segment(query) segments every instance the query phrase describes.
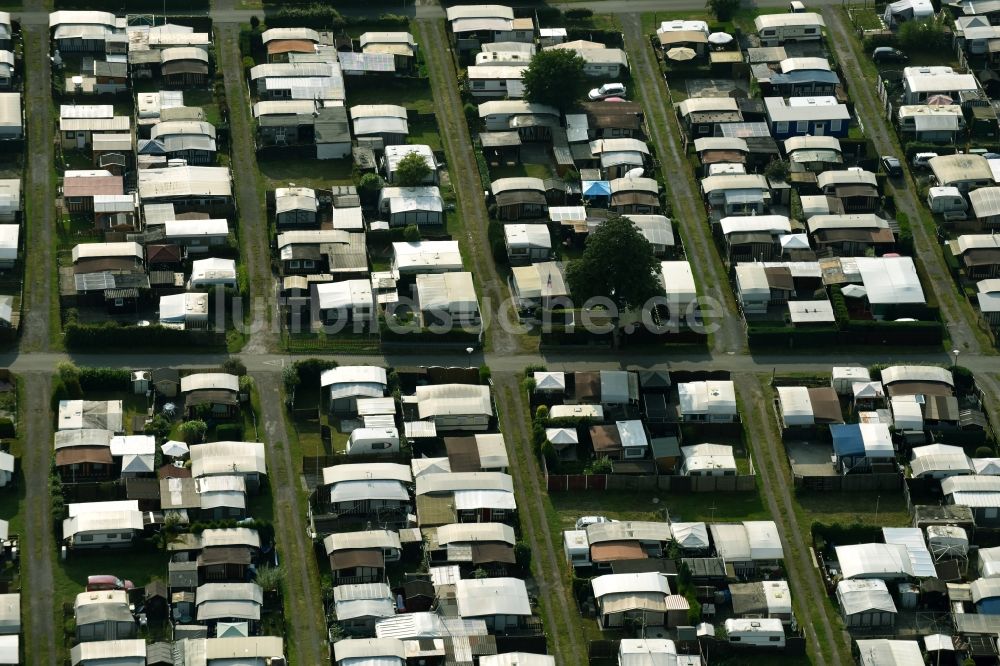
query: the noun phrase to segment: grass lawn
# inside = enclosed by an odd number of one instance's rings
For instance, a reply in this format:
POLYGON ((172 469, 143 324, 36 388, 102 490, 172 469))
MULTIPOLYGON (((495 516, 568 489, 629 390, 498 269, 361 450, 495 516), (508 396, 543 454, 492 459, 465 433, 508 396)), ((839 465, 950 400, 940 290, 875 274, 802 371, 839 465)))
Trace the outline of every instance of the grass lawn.
POLYGON ((351 105, 376 104, 393 104, 403 106, 421 113, 434 113, 434 102, 429 81, 415 78, 381 79, 376 85, 366 84, 362 85, 358 84, 353 85, 348 80, 347 95, 351 105))
POLYGON ((316 189, 329 189, 331 185, 353 185, 352 170, 353 165, 350 159, 332 160, 298 159, 290 158, 282 160, 258 160, 258 168, 265 181, 265 187, 270 190, 293 183, 297 186, 310 187, 316 189))
POLYGON ((844 525, 858 524, 897 527, 910 526, 910 516, 901 492, 887 491, 881 493, 869 492, 815 493, 796 493, 795 498, 799 506, 800 525, 805 529, 814 522, 837 523, 844 525))
POLYGON ((436 122, 432 121, 419 120, 409 124, 410 133, 408 139, 408 144, 421 145, 427 145, 434 151, 439 151, 443 150, 443 146, 441 138, 436 122))
POLYGON ((544 180, 552 177, 552 172, 548 165, 544 164, 538 164, 521 163, 511 166, 496 166, 490 168, 490 176, 494 180, 511 177, 536 177, 544 180))
POLYGON ((217 126, 221 124, 221 116, 219 107, 212 92, 208 90, 186 90, 184 94, 185 105, 192 107, 201 107, 205 113, 205 120, 211 124, 217 126))
POLYGON ((665 511, 669 511, 670 520, 716 522, 750 520, 765 520, 770 518, 758 495, 751 493, 728 493, 673 495, 663 492, 643 492, 641 496, 635 492, 619 491, 593 491, 589 492, 560 492, 548 494, 555 513, 556 522, 551 526, 554 532, 572 528, 579 517, 586 515, 602 515, 619 520, 663 521, 666 516, 665 511), (658 498, 660 502, 653 504, 653 498, 658 498))
POLYGON ((864 30, 878 30, 883 28, 883 23, 881 18, 874 8, 854 8, 849 10, 849 14, 852 18, 853 24, 858 28, 864 30))

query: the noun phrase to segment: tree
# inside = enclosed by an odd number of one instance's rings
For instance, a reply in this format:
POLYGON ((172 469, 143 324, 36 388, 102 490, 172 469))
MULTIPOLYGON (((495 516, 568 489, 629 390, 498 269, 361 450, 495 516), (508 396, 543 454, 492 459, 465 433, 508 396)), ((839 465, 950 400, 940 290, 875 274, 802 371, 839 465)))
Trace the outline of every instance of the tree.
POLYGON ((277 590, 284 578, 284 570, 282 567, 262 566, 257 570, 255 581, 263 590, 270 591, 277 590))
POLYGON ((570 110, 585 93, 587 88, 586 76, 584 72, 585 61, 573 51, 566 49, 540 50, 531 60, 523 76, 524 96, 527 101, 552 106, 562 111, 570 110))
POLYGON ((733 14, 740 8, 741 0, 707 0, 706 7, 719 21, 727 21, 731 19, 733 14))
POLYGON ((362 176, 358 182, 358 188, 359 196, 363 202, 371 204, 375 203, 377 195, 383 184, 381 179, 377 173, 367 173, 362 176))
POLYGON ((413 187, 421 184, 430 176, 432 169, 423 155, 415 152, 410 152, 401 159, 397 166, 395 180, 398 185, 402 187, 413 187))
POLYGON ((232 357, 226 359, 222 364, 222 370, 226 373, 238 376, 239 378, 247 374, 247 368, 240 358, 232 357))
POLYGON ((789 166, 786 161, 778 159, 772 159, 765 169, 765 175, 770 181, 781 182, 786 182, 789 175, 789 166))
POLYGON ((903 22, 899 29, 897 41, 900 48, 905 51, 912 52, 935 52, 950 47, 949 38, 944 22, 934 17, 920 20, 911 20, 903 22))
POLYGON ((418 226, 414 224, 406 226, 403 231, 403 239, 407 242, 419 242, 421 239, 421 234, 418 226))
POLYGON ((201 442, 207 430, 207 424, 201 420, 192 420, 182 423, 179 429, 183 440, 188 444, 192 444, 201 442))
POLYGON ((641 306, 653 297, 664 293, 659 277, 660 264, 654 253, 651 245, 629 218, 613 215, 588 235, 583 255, 569 264, 567 274, 568 283, 577 307, 581 307, 589 298, 602 297, 610 299, 618 309, 619 313, 641 306))

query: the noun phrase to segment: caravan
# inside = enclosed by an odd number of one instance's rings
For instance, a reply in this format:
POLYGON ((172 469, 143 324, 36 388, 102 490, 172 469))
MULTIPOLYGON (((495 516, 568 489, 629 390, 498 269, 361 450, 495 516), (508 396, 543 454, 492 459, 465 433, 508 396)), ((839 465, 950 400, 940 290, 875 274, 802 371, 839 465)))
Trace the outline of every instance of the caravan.
POLYGON ((388 428, 366 428, 362 427, 352 431, 347 443, 346 451, 347 455, 353 455, 397 453, 400 449, 400 443, 398 429, 394 427, 388 428))
POLYGON ((758 16, 755 20, 755 27, 761 42, 761 46, 779 46, 789 42, 806 41, 819 41, 822 37, 822 30, 825 26, 824 20, 820 14, 807 12, 803 13, 791 13, 764 15, 758 16))
POLYGON ((785 633, 781 619, 775 618, 762 618, 760 619, 729 619, 725 621, 725 630, 728 640, 732 644, 764 647, 785 648, 785 633))

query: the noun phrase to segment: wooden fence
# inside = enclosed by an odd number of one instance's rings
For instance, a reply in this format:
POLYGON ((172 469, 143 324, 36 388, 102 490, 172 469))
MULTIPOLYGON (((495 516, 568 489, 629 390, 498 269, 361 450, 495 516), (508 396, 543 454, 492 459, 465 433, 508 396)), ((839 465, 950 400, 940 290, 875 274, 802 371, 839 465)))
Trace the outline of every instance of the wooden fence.
POLYGON ((860 492, 865 491, 900 490, 903 485, 903 478, 902 473, 883 473, 819 476, 812 476, 794 475, 794 486, 797 491, 813 491, 817 492, 828 491, 839 491, 843 492, 856 491, 860 492))
POLYGON ((594 474, 590 475, 578 474, 569 475, 559 474, 546 474, 546 483, 548 492, 585 491, 630 491, 655 490, 684 493, 733 492, 752 492, 756 490, 756 477, 752 475, 726 476, 687 476, 655 475, 638 476, 617 474, 594 474))

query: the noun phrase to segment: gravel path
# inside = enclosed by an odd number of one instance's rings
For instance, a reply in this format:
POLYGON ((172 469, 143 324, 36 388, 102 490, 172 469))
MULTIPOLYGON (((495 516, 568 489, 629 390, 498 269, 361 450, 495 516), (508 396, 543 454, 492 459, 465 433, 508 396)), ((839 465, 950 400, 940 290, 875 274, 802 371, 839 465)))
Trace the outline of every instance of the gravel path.
POLYGON ((842 629, 840 618, 832 614, 830 604, 823 601, 826 594, 819 570, 815 567, 809 545, 810 525, 800 525, 796 516, 791 491, 792 483, 786 470, 788 463, 784 448, 773 426, 773 416, 756 375, 736 374, 734 378, 742 404, 742 417, 746 425, 751 452, 760 481, 759 485, 769 513, 778 525, 784 552, 784 562, 797 612, 797 618, 807 638, 807 647, 815 666, 850 664, 850 638, 842 629), (821 650, 817 633, 822 632, 827 651, 821 650))
MULTIPOLYGON (((471 262, 480 297, 488 300, 481 303, 483 319, 496 321, 499 306, 510 299, 506 284, 497 273, 488 243, 488 217, 476 159, 463 109, 455 66, 449 47, 450 42, 442 20, 421 20, 416 23, 419 42, 426 58, 432 87, 438 126, 447 156, 448 173, 457 195, 462 229, 448 229, 454 238, 460 241, 466 260, 471 262)), ((486 329, 492 350, 501 354, 518 350, 518 340, 494 323, 486 329)))
POLYGON ((323 615, 319 576, 312 541, 307 532, 299 469, 300 461, 294 460, 288 445, 285 411, 281 399, 281 375, 278 371, 253 374, 261 401, 260 417, 266 436, 267 462, 274 509, 276 535, 279 555, 285 575, 284 584, 284 596, 286 625, 291 630, 287 640, 294 647, 295 663, 301 666, 328 663, 325 619, 323 615))
POLYGON ((587 663, 586 641, 580 629, 581 622, 570 586, 559 565, 564 553, 556 546, 561 543, 561 534, 552 535, 545 510, 546 489, 540 467, 534 454, 526 419, 530 413, 516 374, 505 373, 494 377, 494 394, 498 410, 503 417, 502 427, 507 445, 511 474, 515 482, 515 494, 521 526, 521 535, 532 551, 533 571, 541 604, 550 623, 555 622, 560 626, 545 626, 550 654, 554 654, 558 663, 570 666, 587 663))
POLYGON ((651 141, 655 147, 664 181, 668 186, 672 208, 672 217, 680 227, 686 253, 696 277, 701 297, 710 297, 724 306, 724 311, 712 322, 719 326, 712 339, 714 352, 741 352, 746 344, 744 331, 727 277, 711 238, 701 197, 693 181, 689 163, 684 156, 679 141, 679 132, 667 89, 647 35, 643 34, 639 14, 632 13, 621 17, 626 46, 630 60, 633 82, 642 100, 651 141))
POLYGON ((272 329, 274 304, 271 297, 273 293, 273 276, 271 271, 269 231, 262 193, 263 186, 258 172, 253 136, 252 117, 239 49, 239 25, 232 23, 218 23, 216 48, 219 60, 218 65, 224 73, 226 96, 230 111, 229 116, 232 158, 231 163, 239 220, 239 236, 243 261, 247 273, 251 295, 251 311, 253 318, 252 336, 243 350, 249 353, 260 353, 277 348, 277 337, 272 329))
POLYGON ((54 588, 53 565, 55 550, 48 478, 51 465, 52 435, 52 421, 49 406, 51 399, 51 380, 48 374, 24 374, 24 404, 30 407, 20 410, 21 426, 25 431, 24 456, 19 462, 23 469, 26 491, 24 506, 24 531, 21 544, 22 588, 23 642, 27 663, 39 666, 55 666, 58 658, 57 639, 62 639, 62 627, 56 628, 54 620, 57 609, 53 605, 54 588))
POLYGON ((50 326, 58 324, 58 305, 53 302, 53 282, 56 270, 55 239, 54 129, 50 112, 52 105, 51 72, 49 57, 49 34, 46 26, 32 25, 24 27, 24 59, 27 78, 24 94, 27 123, 27 180, 24 186, 25 206, 25 266, 21 351, 48 351, 51 337, 50 326), (55 307, 55 321, 52 320, 55 307))
MULTIPOLYGON (((938 241, 921 221, 925 212, 917 193, 917 188, 908 168, 904 168, 906 176, 893 191, 897 208, 908 216, 914 234, 915 255, 919 257, 929 279, 930 285, 937 299, 953 345, 964 352, 980 353, 981 347, 972 328, 977 320, 966 300, 958 290, 944 263, 938 241)), ((870 138, 881 155, 904 156, 895 134, 886 119, 876 93, 874 81, 870 80, 860 68, 859 60, 866 57, 853 38, 853 29, 847 23, 843 12, 827 6, 823 12, 834 50, 849 85, 849 94, 855 103, 855 112, 863 121, 866 136, 870 138)))

